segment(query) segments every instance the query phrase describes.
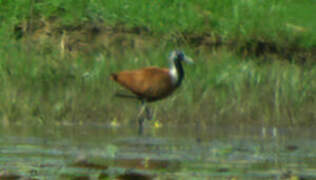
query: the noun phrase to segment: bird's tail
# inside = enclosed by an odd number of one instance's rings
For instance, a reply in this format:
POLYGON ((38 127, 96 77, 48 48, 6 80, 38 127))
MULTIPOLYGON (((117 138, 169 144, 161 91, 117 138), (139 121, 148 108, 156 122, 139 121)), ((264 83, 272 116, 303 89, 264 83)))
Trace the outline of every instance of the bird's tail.
MULTIPOLYGON (((141 99, 137 96, 132 94, 127 93, 129 92, 123 91, 119 91, 115 93, 114 96, 117 97, 122 98, 126 98, 138 100, 141 99)), ((118 75, 114 73, 113 72, 110 76, 110 79, 116 81, 118 81, 118 75)))
POLYGON ((117 81, 118 77, 117 74, 113 73, 110 75, 110 79, 116 81, 117 81))

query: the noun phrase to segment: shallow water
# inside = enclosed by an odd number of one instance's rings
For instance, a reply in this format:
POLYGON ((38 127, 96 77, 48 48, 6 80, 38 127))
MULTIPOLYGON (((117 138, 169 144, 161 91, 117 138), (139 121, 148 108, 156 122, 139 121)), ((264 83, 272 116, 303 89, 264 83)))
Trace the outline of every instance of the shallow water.
POLYGON ((110 179, 114 178, 121 179, 133 179, 137 178, 148 179, 262 179, 303 178, 311 179, 316 178, 316 133, 313 129, 248 127, 244 126, 201 128, 192 126, 155 128, 145 127, 144 134, 139 135, 136 127, 119 127, 115 128, 100 124, 64 125, 50 127, 40 126, 32 127, 20 126, 0 128, 0 179, 8 178, 59 179, 110 179))

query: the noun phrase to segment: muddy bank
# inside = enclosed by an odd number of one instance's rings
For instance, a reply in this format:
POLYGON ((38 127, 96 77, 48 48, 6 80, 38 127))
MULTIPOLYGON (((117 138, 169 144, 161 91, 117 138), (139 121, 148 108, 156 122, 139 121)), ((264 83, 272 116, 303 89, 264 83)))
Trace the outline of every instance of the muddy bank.
POLYGON ((102 23, 90 23, 67 26, 63 25, 56 20, 48 21, 41 20, 34 23, 23 23, 15 26, 14 31, 14 38, 20 41, 30 42, 36 48, 54 49, 59 48, 62 54, 70 54, 73 56, 80 54, 92 54, 96 52, 105 52, 109 54, 114 53, 124 53, 124 49, 133 49, 144 52, 156 47, 161 47, 169 45, 176 47, 191 47, 195 49, 198 54, 201 51, 211 51, 220 48, 226 48, 244 57, 250 56, 260 57, 265 61, 271 61, 277 59, 281 59, 302 64, 310 63, 313 64, 316 62, 316 47, 308 48, 303 48, 292 42, 286 43, 280 43, 269 40, 265 40, 259 37, 250 37, 246 40, 236 38, 228 40, 223 40, 223 38, 210 32, 198 33, 185 33, 183 32, 162 34, 164 33, 155 33, 144 27, 128 27, 123 24, 117 24, 112 26, 102 23))

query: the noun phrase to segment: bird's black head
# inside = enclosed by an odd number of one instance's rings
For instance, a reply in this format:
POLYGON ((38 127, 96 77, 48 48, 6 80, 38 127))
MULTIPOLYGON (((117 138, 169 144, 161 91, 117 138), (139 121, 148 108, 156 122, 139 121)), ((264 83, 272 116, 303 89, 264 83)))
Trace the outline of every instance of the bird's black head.
POLYGON ((176 55, 176 59, 181 60, 179 61, 183 61, 185 57, 184 53, 181 51, 177 50, 176 52, 175 50, 176 55))
POLYGON ((176 51, 172 51, 170 57, 171 60, 176 61, 182 61, 192 64, 193 62, 193 61, 190 57, 186 56, 183 52, 179 50, 174 50, 176 51))

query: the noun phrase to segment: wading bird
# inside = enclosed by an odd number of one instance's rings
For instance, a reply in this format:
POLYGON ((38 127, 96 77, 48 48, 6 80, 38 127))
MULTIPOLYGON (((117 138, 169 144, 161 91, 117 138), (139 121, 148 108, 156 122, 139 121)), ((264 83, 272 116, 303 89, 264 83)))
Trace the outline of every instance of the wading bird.
MULTIPOLYGON (((190 57, 184 55, 183 51, 172 51, 169 58, 170 62, 170 68, 146 67, 141 69, 124 71, 117 73, 111 74, 111 79, 115 81, 136 95, 135 98, 139 99, 142 103, 142 106, 138 116, 144 112, 145 109, 146 113, 149 118, 149 111, 146 105, 146 102, 153 102, 164 98, 172 94, 174 90, 178 88, 181 84, 184 77, 184 73, 182 65, 182 61, 189 63, 194 63, 190 57)), ((140 128, 142 128, 143 119, 140 117, 139 122, 140 128)), ((117 94, 118 96, 125 97, 129 97, 128 96, 117 94)))

